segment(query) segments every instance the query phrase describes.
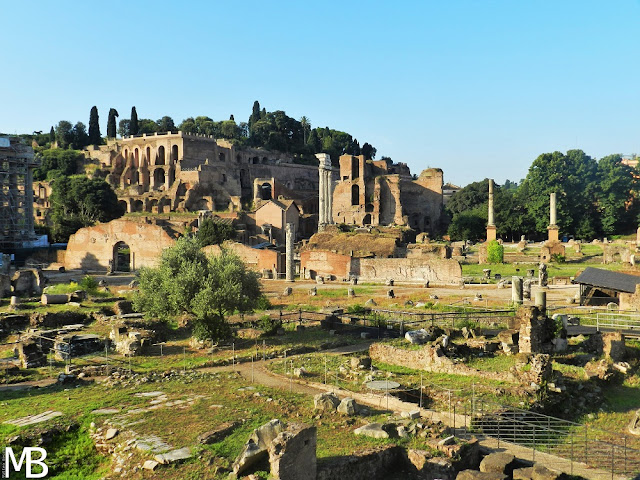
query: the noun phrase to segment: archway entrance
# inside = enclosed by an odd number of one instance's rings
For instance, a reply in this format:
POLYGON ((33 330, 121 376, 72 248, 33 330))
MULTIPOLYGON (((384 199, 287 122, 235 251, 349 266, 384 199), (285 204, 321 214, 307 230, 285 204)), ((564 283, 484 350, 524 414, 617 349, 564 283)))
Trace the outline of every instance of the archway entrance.
POLYGON ((130 247, 126 243, 121 241, 115 244, 113 250, 113 272, 131 272, 131 254, 130 247))

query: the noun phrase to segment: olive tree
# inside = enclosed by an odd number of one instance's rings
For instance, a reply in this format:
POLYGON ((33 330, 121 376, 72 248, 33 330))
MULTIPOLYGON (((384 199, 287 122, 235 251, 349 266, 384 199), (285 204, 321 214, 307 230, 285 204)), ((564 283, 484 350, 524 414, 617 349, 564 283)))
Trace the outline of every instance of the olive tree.
POLYGON ((224 249, 216 256, 208 257, 201 251, 199 241, 190 235, 179 239, 176 244, 163 252, 158 267, 141 269, 139 291, 134 300, 135 308, 149 315, 165 319, 184 313, 195 316, 194 336, 200 339, 211 339, 216 340, 228 336, 230 332, 226 317, 237 311, 241 313, 251 311, 257 306, 261 296, 261 289, 257 273, 247 269, 245 265, 237 255, 224 249))

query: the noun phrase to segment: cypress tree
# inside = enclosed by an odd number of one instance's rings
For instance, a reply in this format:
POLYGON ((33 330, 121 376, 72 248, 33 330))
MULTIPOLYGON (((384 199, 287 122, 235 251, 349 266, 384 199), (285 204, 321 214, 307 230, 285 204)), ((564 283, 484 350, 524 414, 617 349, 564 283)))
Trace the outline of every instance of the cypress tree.
POLYGON ((99 125, 99 121, 98 110, 96 106, 92 106, 90 113, 89 126, 89 130, 88 134, 89 136, 89 144, 94 145, 98 145, 102 142, 99 125))
POLYGON ((138 122, 138 118, 136 108, 137 107, 133 106, 131 112, 130 122, 129 127, 129 132, 130 136, 137 135, 139 130, 138 122))
POLYGON ((258 101, 256 100, 253 105, 252 112, 251 116, 249 120, 249 127, 260 119, 260 105, 258 101))
POLYGON ((112 108, 109 111, 107 127, 107 137, 111 138, 115 138, 116 136, 116 119, 119 115, 116 109, 112 108))
POLYGON ((53 126, 52 125, 49 134, 49 140, 52 144, 55 140, 55 131, 53 126))

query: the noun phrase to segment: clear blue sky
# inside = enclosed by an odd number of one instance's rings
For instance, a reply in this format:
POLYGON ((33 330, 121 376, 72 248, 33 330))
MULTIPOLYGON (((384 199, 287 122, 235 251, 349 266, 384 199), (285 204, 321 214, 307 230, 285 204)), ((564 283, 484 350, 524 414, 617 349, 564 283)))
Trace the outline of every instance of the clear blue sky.
POLYGON ((125 119, 135 104, 139 117, 156 119, 169 114, 177 123, 189 116, 206 115, 220 121, 234 114, 237 121, 246 121, 256 98, 268 110, 279 109, 296 118, 306 115, 314 126, 328 126, 351 133, 362 143, 371 142, 381 154, 409 164, 414 173, 428 167, 442 167, 447 181, 462 185, 487 177, 516 180, 524 177, 531 162, 542 152, 579 148, 598 158, 611 153, 640 153, 640 0, 389 1, 287 1, 207 1, 173 2, 0 1, 2 15, 0 69, 0 131, 11 134, 47 130, 61 119, 88 124, 89 109, 97 104, 104 135, 108 109, 114 106, 125 119))

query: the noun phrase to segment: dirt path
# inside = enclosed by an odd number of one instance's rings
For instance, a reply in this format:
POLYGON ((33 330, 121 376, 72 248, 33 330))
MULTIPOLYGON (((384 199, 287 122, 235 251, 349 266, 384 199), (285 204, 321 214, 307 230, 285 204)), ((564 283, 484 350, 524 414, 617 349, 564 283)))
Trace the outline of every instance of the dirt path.
POLYGON ((25 390, 31 388, 41 388, 49 386, 57 382, 57 378, 48 378, 43 380, 23 382, 19 383, 13 384, 0 385, 0 393, 4 392, 25 390))

